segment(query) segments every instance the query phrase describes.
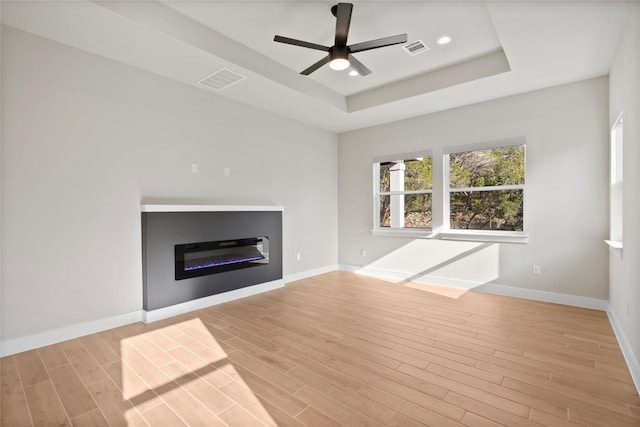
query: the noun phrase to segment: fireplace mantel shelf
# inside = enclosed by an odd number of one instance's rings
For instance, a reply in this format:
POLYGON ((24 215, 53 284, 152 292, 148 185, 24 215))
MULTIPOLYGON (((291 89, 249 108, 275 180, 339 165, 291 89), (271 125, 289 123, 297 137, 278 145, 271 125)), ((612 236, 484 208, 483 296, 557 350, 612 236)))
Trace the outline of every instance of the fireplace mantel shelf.
POLYGON ((254 212, 277 211, 284 211, 284 206, 264 205, 259 206, 253 205, 215 205, 193 204, 182 205, 178 204, 141 204, 141 212, 254 212))

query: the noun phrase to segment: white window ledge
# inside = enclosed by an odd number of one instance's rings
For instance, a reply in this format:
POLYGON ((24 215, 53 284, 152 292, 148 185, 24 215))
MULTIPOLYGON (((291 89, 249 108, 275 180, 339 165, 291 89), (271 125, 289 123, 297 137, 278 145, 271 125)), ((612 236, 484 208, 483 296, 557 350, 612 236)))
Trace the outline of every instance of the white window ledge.
POLYGON ((474 231, 468 230, 451 230, 449 231, 440 233, 439 237, 444 240, 453 240, 472 241, 506 243, 519 243, 524 244, 528 243, 529 237, 527 234, 516 232, 481 231, 479 230, 474 231))
POLYGON ((609 247, 612 252, 621 259, 622 259, 623 251, 623 242, 618 240, 605 240, 605 242, 609 247))
POLYGON ((403 229, 395 228, 380 228, 371 230, 372 235, 375 236, 399 237, 420 238, 429 239, 435 237, 431 229, 417 229, 401 228, 403 229))
POLYGON ((623 243, 622 241, 614 240, 605 240, 605 242, 610 248, 614 249, 618 249, 622 250, 623 248, 623 243))
POLYGON ((528 243, 529 236, 523 233, 515 232, 477 231, 459 230, 435 233, 430 229, 413 229, 382 228, 370 230, 373 236, 401 237, 414 238, 452 240, 489 242, 508 243, 519 243, 524 244, 528 243))

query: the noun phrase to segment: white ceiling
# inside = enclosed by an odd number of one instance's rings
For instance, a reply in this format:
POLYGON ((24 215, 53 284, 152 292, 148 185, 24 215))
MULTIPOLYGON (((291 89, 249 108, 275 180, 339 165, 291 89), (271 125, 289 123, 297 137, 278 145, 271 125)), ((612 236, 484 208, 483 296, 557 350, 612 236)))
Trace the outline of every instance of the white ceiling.
POLYGON ((614 1, 355 1, 349 36, 349 44, 405 33, 410 42, 420 38, 432 49, 412 57, 398 45, 355 54, 373 73, 368 76, 356 77, 324 67, 309 76, 303 76, 298 73, 323 57, 323 52, 272 42, 275 34, 329 46, 333 45, 335 19, 329 10, 336 1, 115 1, 99 2, 55 1, 2 1, 2 23, 200 88, 214 96, 224 96, 325 129, 339 132, 407 118, 537 89, 608 74, 618 41, 626 24, 629 3, 614 1), (219 92, 197 86, 197 81, 224 66, 246 76, 244 80, 219 92), (444 33, 454 38, 450 45, 440 46, 435 42, 444 33))

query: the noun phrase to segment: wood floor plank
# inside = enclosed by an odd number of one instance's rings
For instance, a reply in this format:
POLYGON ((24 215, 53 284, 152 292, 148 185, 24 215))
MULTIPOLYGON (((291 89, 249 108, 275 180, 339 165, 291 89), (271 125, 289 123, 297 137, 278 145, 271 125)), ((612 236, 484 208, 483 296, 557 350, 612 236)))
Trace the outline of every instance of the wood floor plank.
POLYGON ((310 387, 306 387, 296 393, 295 396, 327 417, 339 420, 343 424, 347 426, 355 426, 378 427, 382 426, 383 424, 359 412, 353 410, 348 406, 310 387))
POLYGON ((170 409, 166 404, 162 403, 142 413, 142 416, 150 426, 160 426, 164 425, 168 426, 177 427, 183 426, 187 427, 187 424, 170 409))
POLYGON ((49 376, 45 367, 36 349, 14 355, 15 362, 17 367, 24 387, 27 387, 49 379, 49 376))
POLYGON ((70 418, 74 418, 87 412, 97 409, 95 402, 83 383, 71 365, 68 364, 49 370, 49 374, 52 382, 58 394, 67 413, 70 418))
POLYGON ((256 396, 261 403, 266 412, 267 412, 278 427, 305 427, 302 423, 283 411, 278 407, 272 404, 258 395, 256 396))
POLYGON ((561 418, 544 412, 533 408, 530 417, 531 420, 537 423, 547 427, 577 427, 581 425, 568 420, 567 418, 561 418))
POLYGON ((69 364, 69 361, 64 353, 61 349, 59 345, 55 344, 36 349, 41 358, 44 364, 47 369, 52 369, 62 365, 69 364))
POLYGON ((238 364, 271 382, 277 384, 286 391, 293 394, 304 387, 304 383, 286 374, 281 372, 241 351, 237 351, 229 355, 228 357, 234 364, 238 364))
POLYGON ((14 357, 10 356, 0 359, 0 380, 1 384, 0 395, 0 425, 5 426, 25 427, 32 426, 31 418, 26 400, 23 386, 14 357))
POLYGON ((461 422, 466 426, 471 427, 503 427, 503 425, 495 422, 476 414, 472 412, 466 412, 461 422))
POLYGON ((337 400, 353 409, 376 420, 383 424, 387 423, 393 415, 393 411, 359 394, 355 391, 363 386, 359 385, 356 389, 343 388, 331 382, 330 378, 325 379, 320 375, 316 375, 312 372, 299 367, 290 372, 291 375, 305 381, 307 385, 337 400))
POLYGON ((460 421, 464 413, 462 409, 451 407, 449 417, 446 417, 435 412, 401 398, 393 394, 367 386, 363 386, 359 392, 360 394, 412 419, 423 423, 428 426, 449 427, 461 426, 460 421))
POLYGON ((74 369, 78 374, 85 385, 90 385, 102 381, 107 378, 106 372, 102 368, 96 360, 80 341, 75 340, 72 342, 66 342, 62 348, 74 369))
POLYGON ((234 337, 226 342, 239 350, 241 350, 259 360, 285 373, 294 368, 296 364, 286 360, 275 352, 267 351, 260 347, 254 345, 238 337, 234 337))
POLYGON ((158 388, 158 393, 169 407, 182 419, 190 426, 225 426, 224 422, 204 405, 176 383, 168 383, 163 386, 158 388))
MULTIPOLYGON (((243 420, 246 419, 242 413, 234 408, 238 407, 250 414, 253 419, 258 420, 263 424, 269 426, 277 427, 277 425, 270 414, 264 407, 262 403, 250 388, 237 382, 232 382, 220 388, 220 391, 226 395, 231 400, 238 404, 230 408, 232 413, 236 413, 241 416, 243 420)), ((227 415, 220 414, 221 418, 226 422, 231 418, 227 415)))
POLYGON ((83 338, 81 342, 84 346, 99 364, 103 365, 115 362, 120 360, 120 355, 116 352, 105 342, 96 335, 90 335, 83 338))
POLYGON ((213 363, 209 363, 192 352, 182 347, 180 347, 169 351, 172 356, 177 360, 177 362, 183 365, 189 370, 196 373, 206 381, 216 388, 218 388, 232 381, 232 378, 226 374, 224 367, 225 365, 231 363, 225 358, 213 363))
POLYGON ((295 417, 308 426, 321 427, 340 427, 343 425, 336 421, 312 407, 308 407, 299 414, 295 417))
POLYGON ((104 365, 103 367, 116 386, 121 390, 123 399, 127 400, 140 412, 144 411, 161 403, 160 399, 155 392, 130 366, 119 361, 108 365, 104 365))
POLYGON ((25 387, 26 398, 34 427, 57 426, 71 426, 71 422, 67 416, 53 385, 50 379, 39 382, 33 385, 25 387))
POLYGON ((123 399, 120 391, 109 377, 104 380, 88 385, 88 389, 105 417, 111 426, 117 427, 146 426, 146 423, 139 414, 128 401, 123 399))
POLYGON ((242 384, 248 387, 258 396, 270 402, 282 410, 287 414, 293 417, 308 406, 301 401, 272 383, 246 369, 239 365, 233 367, 238 374, 242 384))
POLYGON ((73 427, 109 427, 110 425, 107 421, 102 413, 99 409, 96 409, 81 415, 71 420, 73 427))
POLYGON ((165 366, 165 370, 174 381, 212 412, 218 414, 234 405, 234 402, 229 399, 216 388, 194 373, 190 373, 184 374, 179 364, 173 364, 165 366))

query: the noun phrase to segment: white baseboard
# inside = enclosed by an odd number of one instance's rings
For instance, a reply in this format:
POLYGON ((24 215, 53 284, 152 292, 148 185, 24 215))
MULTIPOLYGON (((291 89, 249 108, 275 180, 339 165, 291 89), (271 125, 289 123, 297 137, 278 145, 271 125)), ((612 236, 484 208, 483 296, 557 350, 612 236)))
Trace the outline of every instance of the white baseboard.
POLYGON ((54 329, 31 335, 12 339, 3 340, 0 344, 0 357, 7 356, 91 334, 137 322, 143 321, 147 323, 195 310, 283 287, 285 282, 281 279, 269 282, 195 300, 173 306, 151 311, 140 310, 111 317, 82 323, 67 327, 54 329))
POLYGON ((628 341, 621 325, 611 307, 608 308, 607 314, 619 344, 633 380, 639 395, 640 393, 640 364, 633 351, 628 341))
POLYGON ((3 340, 0 346, 1 350, 0 354, 2 357, 68 340, 114 328, 141 321, 142 317, 141 310, 110 317, 82 323, 67 327, 59 328, 35 334, 17 338, 3 340))
POLYGON ((326 273, 340 269, 338 265, 332 265, 300 272, 289 274, 284 277, 284 281, 287 283, 304 279, 326 273))
POLYGON ((607 311, 608 307, 608 300, 552 292, 528 289, 495 284, 483 284, 473 289, 478 291, 487 293, 514 297, 538 301, 548 302, 603 311, 607 311))
POLYGON ((150 311, 142 310, 142 321, 149 323, 200 309, 261 293, 283 287, 286 282, 282 279, 277 280, 238 289, 178 304, 150 311))
POLYGON ((358 274, 381 277, 399 280, 410 280, 414 282, 448 287, 452 288, 473 290, 488 293, 508 296, 539 301, 549 302, 585 308, 607 311, 608 307, 608 300, 600 299, 558 293, 546 291, 528 289, 496 284, 491 284, 432 276, 425 275, 419 276, 413 273, 402 272, 396 271, 349 265, 340 265, 341 270, 354 272, 358 274))

